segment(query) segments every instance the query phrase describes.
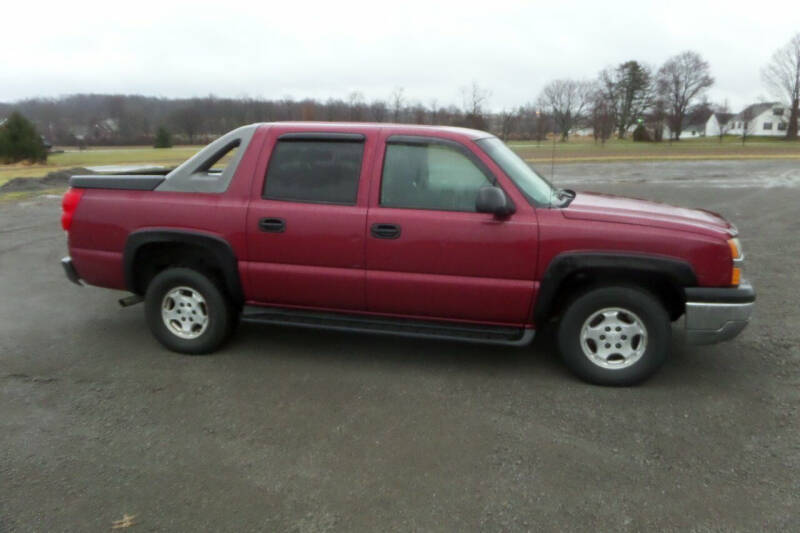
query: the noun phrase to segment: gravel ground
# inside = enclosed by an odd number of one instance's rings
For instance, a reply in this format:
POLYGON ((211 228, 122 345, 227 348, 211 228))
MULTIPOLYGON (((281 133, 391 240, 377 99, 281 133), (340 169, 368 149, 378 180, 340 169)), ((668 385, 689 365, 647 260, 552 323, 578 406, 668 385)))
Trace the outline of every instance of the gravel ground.
POLYGON ((57 198, 42 198, 0 207, 0 531, 101 531, 126 514, 136 516, 132 531, 366 531, 683 530, 708 531, 796 529, 800 512, 800 327, 800 275, 796 264, 800 253, 800 173, 797 162, 762 162, 557 165, 556 184, 647 198, 719 211, 738 225, 747 256, 746 273, 760 295, 752 325, 734 342, 707 347, 685 347, 676 326, 672 357, 658 375, 640 387, 621 389, 591 387, 576 380, 558 363, 550 336, 539 335, 532 349, 515 349, 243 325, 232 342, 215 356, 192 358, 166 352, 148 335, 140 305, 122 310, 114 303, 121 293, 73 286, 64 279, 58 261, 65 251, 57 198))

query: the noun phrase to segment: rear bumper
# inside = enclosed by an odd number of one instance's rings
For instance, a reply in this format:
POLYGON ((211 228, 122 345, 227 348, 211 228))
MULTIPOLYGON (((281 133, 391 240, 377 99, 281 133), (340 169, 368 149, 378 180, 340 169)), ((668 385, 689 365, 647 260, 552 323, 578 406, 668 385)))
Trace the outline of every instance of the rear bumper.
POLYGON ((747 326, 753 310, 756 297, 753 287, 744 280, 737 288, 711 288, 693 287, 685 289, 686 299, 685 321, 687 342, 691 344, 710 344, 729 340, 735 337, 747 326))
POLYGON ((80 286, 82 286, 80 279, 69 256, 61 259, 61 263, 66 275, 67 279, 72 282, 80 286))

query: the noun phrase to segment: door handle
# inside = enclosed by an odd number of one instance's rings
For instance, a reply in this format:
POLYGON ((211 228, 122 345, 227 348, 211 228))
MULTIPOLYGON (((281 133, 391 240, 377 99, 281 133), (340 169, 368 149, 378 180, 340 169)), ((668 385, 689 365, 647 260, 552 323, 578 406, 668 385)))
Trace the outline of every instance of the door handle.
POLYGON ((279 233, 283 233, 286 228, 286 224, 284 219, 278 218, 261 218, 258 223, 260 231, 266 232, 279 233))
POLYGON ((370 231, 372 237, 384 239, 396 239, 400 237, 401 233, 401 226, 394 224, 378 223, 372 225, 370 231))

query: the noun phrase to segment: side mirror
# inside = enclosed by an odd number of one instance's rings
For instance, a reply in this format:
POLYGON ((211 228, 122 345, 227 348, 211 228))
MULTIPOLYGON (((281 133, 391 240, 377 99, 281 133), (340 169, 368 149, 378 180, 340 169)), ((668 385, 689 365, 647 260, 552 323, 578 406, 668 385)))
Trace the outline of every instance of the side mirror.
POLYGON ((494 186, 488 186, 480 188, 476 201, 476 211, 483 213, 491 213, 498 217, 505 217, 509 216, 515 212, 515 208, 513 204, 508 198, 501 188, 494 186))

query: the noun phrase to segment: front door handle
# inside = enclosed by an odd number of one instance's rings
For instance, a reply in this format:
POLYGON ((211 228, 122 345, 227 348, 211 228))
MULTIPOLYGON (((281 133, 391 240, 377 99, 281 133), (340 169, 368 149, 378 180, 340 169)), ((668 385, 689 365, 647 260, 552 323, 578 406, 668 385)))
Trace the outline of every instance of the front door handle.
POLYGON ((285 231, 286 227, 285 220, 278 218, 261 218, 258 223, 260 231, 266 232, 277 233, 281 233, 285 231))
POLYGON ((396 239, 400 237, 401 233, 400 225, 383 223, 372 224, 370 231, 372 237, 384 239, 396 239))

